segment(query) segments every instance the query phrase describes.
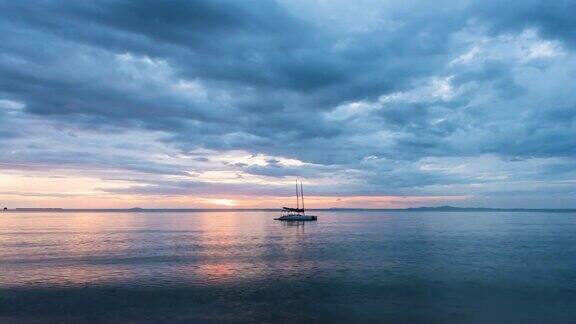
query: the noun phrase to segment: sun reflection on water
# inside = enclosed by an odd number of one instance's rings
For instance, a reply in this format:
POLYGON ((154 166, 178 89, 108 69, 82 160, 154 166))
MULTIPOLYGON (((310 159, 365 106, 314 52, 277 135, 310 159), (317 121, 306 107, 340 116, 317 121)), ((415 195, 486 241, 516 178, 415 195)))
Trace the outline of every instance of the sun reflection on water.
POLYGON ((148 286, 176 284, 218 284, 259 280, 276 271, 287 273, 298 269, 298 264, 304 264, 300 244, 306 238, 305 226, 300 224, 296 226, 273 221, 273 215, 256 215, 246 212, 207 212, 203 213, 158 214, 154 213, 76 213, 8 214, 0 218, 0 257, 3 261, 3 271, 11 275, 0 278, 0 286, 9 287, 38 286, 90 286, 122 284, 148 286))

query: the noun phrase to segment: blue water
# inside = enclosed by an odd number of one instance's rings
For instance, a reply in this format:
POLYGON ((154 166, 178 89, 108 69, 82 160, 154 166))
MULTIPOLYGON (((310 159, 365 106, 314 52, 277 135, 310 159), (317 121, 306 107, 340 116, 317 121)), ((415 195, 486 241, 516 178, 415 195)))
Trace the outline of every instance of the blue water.
POLYGON ((576 214, 549 213, 363 212, 318 212, 319 222, 294 225, 274 221, 275 212, 208 212, 201 213, 0 213, 0 322, 30 323, 161 322, 214 322, 285 323, 320 322, 507 323, 567 323, 576 321, 576 214))

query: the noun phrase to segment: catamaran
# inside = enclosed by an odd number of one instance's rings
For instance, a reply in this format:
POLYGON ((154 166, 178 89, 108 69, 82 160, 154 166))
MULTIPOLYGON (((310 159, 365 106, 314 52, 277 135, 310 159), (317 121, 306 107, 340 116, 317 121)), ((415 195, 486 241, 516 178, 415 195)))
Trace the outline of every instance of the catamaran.
POLYGON ((300 182, 300 194, 299 196, 298 180, 296 180, 296 189, 297 207, 295 208, 283 207, 281 212, 281 216, 274 220, 289 221, 316 221, 318 216, 310 215, 306 215, 304 204, 304 196, 303 191, 302 182, 300 182), (302 201, 302 208, 300 208, 300 197, 302 201))

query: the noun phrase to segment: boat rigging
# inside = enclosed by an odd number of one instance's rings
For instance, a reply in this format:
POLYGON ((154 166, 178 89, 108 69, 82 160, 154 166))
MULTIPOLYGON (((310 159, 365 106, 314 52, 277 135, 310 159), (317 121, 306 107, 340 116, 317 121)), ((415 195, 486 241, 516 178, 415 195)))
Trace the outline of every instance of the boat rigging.
POLYGON ((298 186, 298 180, 296 180, 296 196, 297 204, 296 208, 283 207, 281 211, 281 216, 274 220, 289 221, 316 221, 318 216, 310 215, 306 215, 304 204, 304 196, 302 183, 300 180, 300 186, 298 186), (302 208, 300 208, 300 198, 302 201, 302 208))

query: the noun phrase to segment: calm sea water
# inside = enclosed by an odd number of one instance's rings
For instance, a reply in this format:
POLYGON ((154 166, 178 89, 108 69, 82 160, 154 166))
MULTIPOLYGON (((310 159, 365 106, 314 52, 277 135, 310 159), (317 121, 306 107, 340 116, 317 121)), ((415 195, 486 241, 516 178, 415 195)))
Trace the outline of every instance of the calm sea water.
POLYGON ((576 321, 576 214, 535 213, 339 212, 318 212, 319 222, 294 225, 274 221, 275 212, 210 212, 206 213, 0 213, 0 322, 71 322, 202 322, 328 322, 507 323, 567 323, 576 321))

